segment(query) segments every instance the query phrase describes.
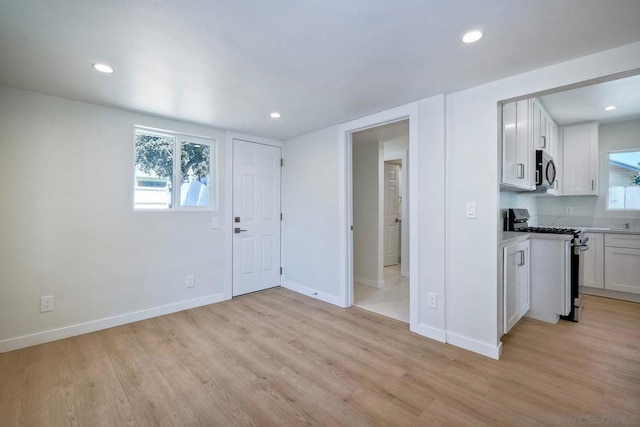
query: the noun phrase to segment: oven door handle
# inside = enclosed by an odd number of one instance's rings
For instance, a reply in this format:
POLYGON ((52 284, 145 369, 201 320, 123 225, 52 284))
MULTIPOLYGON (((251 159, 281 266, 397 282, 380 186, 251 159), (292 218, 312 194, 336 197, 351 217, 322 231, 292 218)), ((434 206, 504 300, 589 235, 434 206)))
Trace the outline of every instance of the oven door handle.
POLYGON ((586 251, 590 249, 589 245, 583 244, 584 245, 575 246, 574 248, 574 252, 577 256, 578 255, 582 252, 586 251))

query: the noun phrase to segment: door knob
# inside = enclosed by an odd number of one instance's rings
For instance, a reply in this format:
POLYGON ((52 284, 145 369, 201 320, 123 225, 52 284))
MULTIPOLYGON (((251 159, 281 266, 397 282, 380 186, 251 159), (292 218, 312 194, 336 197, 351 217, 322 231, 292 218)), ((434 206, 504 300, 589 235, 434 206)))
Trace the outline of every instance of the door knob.
POLYGON ((234 233, 237 234, 242 233, 240 232, 245 232, 248 230, 242 229, 238 228, 240 227, 235 227, 237 228, 234 228, 234 233))

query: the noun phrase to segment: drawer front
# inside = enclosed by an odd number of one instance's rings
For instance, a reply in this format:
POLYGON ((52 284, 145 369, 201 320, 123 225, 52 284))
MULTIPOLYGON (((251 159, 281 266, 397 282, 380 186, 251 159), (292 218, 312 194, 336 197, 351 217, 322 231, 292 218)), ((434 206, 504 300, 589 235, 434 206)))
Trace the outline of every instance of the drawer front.
POLYGON ((610 247, 631 248, 640 249, 640 235, 613 234, 605 234, 605 246, 610 247))

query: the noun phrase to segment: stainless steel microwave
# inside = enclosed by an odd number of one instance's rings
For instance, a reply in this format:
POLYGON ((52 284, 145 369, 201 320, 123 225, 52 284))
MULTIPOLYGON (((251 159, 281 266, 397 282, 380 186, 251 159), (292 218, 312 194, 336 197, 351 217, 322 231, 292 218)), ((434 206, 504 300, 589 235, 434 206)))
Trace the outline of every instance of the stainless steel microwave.
POLYGON ((555 187, 557 170, 553 158, 543 150, 536 150, 536 191, 544 192, 555 187))

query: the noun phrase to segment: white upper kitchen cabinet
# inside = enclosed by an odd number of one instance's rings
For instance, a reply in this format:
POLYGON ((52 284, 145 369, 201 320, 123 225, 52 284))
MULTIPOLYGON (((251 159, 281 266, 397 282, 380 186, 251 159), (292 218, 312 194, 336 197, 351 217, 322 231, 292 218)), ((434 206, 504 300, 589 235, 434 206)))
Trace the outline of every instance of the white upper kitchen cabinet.
POLYGON ((530 107, 533 100, 522 100, 515 102, 507 103, 502 106, 502 175, 501 184, 506 187, 524 190, 535 190, 535 159, 530 136, 531 111, 530 107))
POLYGON ((532 112, 532 134, 534 150, 544 150, 550 154, 552 153, 551 140, 550 138, 551 126, 552 121, 548 114, 538 99, 533 99, 531 104, 532 112))
POLYGON ((562 184, 563 188, 562 194, 567 196, 574 195, 598 195, 598 123, 589 123, 580 125, 566 126, 562 128, 563 144, 562 184))

